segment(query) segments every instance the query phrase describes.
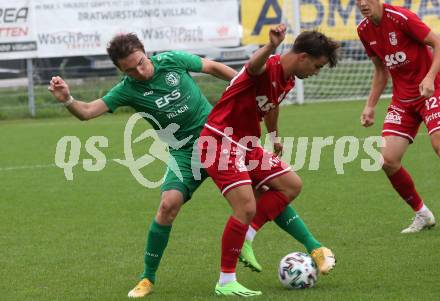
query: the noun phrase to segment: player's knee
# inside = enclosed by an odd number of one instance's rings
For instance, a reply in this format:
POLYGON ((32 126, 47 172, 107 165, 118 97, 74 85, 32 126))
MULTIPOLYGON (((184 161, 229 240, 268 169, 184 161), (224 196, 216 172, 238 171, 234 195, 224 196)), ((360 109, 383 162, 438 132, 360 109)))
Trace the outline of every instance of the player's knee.
POLYGON ((435 135, 435 137, 432 142, 432 145, 434 150, 438 157, 439 156, 440 158, 440 132, 437 132, 433 135, 435 135))
POLYGON ((237 210, 236 214, 243 223, 248 224, 251 222, 254 217, 256 213, 256 204, 254 200, 252 199, 248 199, 250 200, 243 200, 242 204, 239 209, 240 210, 237 210))
POLYGON ((290 184, 284 192, 290 202, 294 200, 301 192, 303 184, 301 178, 297 175, 295 174, 290 184))
POLYGON ((179 202, 174 201, 170 199, 166 198, 162 199, 159 207, 157 215, 158 215, 158 219, 162 221, 163 223, 170 224, 173 222, 177 215, 179 211, 181 206, 179 202))
POLYGON ((391 159, 393 158, 388 158, 384 156, 383 159, 383 163, 382 168, 385 172, 387 174, 392 174, 398 170, 399 170, 401 166, 401 162, 399 160, 391 159))
POLYGON ((438 146, 434 146, 434 150, 438 157, 440 157, 440 145, 436 145, 438 146))

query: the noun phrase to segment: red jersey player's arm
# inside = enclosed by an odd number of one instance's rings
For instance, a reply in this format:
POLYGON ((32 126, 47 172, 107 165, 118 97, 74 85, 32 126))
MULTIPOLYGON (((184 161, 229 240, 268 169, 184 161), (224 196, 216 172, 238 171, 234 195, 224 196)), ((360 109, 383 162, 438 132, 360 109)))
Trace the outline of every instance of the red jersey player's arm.
POLYGON ((374 124, 375 107, 378 101, 380 96, 386 87, 389 75, 383 63, 379 57, 375 56, 370 58, 371 59, 375 67, 372 80, 370 93, 363 111, 361 114, 360 121, 363 127, 368 127, 374 124))
POLYGON ((369 96, 367 100, 366 106, 374 108, 376 105, 381 95, 386 87, 389 75, 389 74, 380 58, 376 56, 370 58, 374 65, 374 69, 373 76, 371 84, 371 88, 369 96))
POLYGON ((278 155, 281 155, 283 146, 280 142, 278 127, 279 106, 276 106, 275 108, 271 110, 264 116, 264 120, 266 128, 268 133, 272 133, 271 139, 272 137, 273 139, 271 142, 273 143, 274 152, 278 155))
POLYGON ((238 72, 230 67, 218 62, 213 61, 203 58, 202 59, 202 68, 201 72, 212 75, 216 77, 224 80, 229 81, 234 77, 235 77, 238 72))
POLYGON ((88 120, 99 116, 103 114, 109 110, 106 104, 102 99, 98 99, 88 103, 76 100, 71 96, 69 87, 65 81, 59 76, 56 76, 51 79, 48 89, 51 92, 58 102, 63 103, 74 116, 81 120, 88 120))
POLYGON ((424 39, 424 43, 430 46, 434 49, 433 57, 433 61, 429 71, 428 72, 425 77, 422 81, 419 86, 420 94, 425 97, 429 97, 433 94, 435 89, 434 84, 435 79, 440 70, 440 37, 431 31, 430 31, 426 38, 424 39))
POLYGON ((265 71, 265 64, 270 55, 272 54, 285 38, 286 28, 285 24, 281 24, 269 30, 269 37, 270 41, 265 45, 259 49, 253 54, 248 63, 247 68, 249 74, 254 75, 259 75, 265 71))

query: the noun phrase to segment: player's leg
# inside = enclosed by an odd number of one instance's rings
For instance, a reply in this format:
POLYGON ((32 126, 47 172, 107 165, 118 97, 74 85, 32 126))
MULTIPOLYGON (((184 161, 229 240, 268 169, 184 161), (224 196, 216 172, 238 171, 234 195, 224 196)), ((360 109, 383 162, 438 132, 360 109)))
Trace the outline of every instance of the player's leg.
POLYGON ((256 259, 252 247, 252 242, 257 232, 267 221, 272 220, 282 212, 286 207, 300 192, 302 185, 301 180, 296 174, 291 171, 291 167, 284 163, 275 155, 259 147, 247 154, 248 159, 259 163, 256 167, 249 172, 255 186, 254 193, 258 194, 257 212, 247 232, 245 241, 239 259, 244 263, 246 267, 250 267, 254 271, 261 272, 262 268, 256 259), (279 181, 285 181, 287 185, 279 185, 278 189, 270 189, 266 183, 268 182, 275 183, 279 181))
POLYGON ((249 290, 237 282, 235 270, 239 255, 242 248, 245 237, 249 224, 252 220, 255 214, 256 208, 256 204, 253 193, 252 187, 249 180, 246 185, 237 186, 227 191, 223 190, 225 198, 227 199, 232 209, 233 213, 228 220, 225 227, 222 238, 221 272, 215 291, 217 295, 235 295, 247 297, 257 295, 261 295, 261 292, 249 290))
POLYGON ((141 276, 141 281, 128 293, 128 297, 135 298, 143 297, 151 293, 156 279, 156 273, 165 250, 167 246, 172 227, 172 223, 177 215, 181 207, 184 203, 184 197, 181 191, 175 190, 162 191, 160 204, 154 220, 152 221, 147 236, 144 257, 144 270, 141 276))
POLYGON ((415 187, 414 181, 406 169, 402 166, 401 161, 409 145, 409 140, 399 136, 385 136, 385 145, 382 149, 383 163, 383 169, 393 187, 402 198, 412 209, 415 213, 415 217, 412 223, 401 232, 404 233, 413 233, 421 231, 422 229, 431 227, 433 223, 429 218, 432 214, 422 200, 415 187))
POLYGON ((440 89, 438 89, 434 92, 433 96, 428 99, 425 99, 420 108, 420 113, 422 116, 427 129, 430 136, 432 145, 436 154, 440 157, 440 89))
POLYGON ((256 209, 256 204, 249 176, 244 165, 234 163, 243 161, 243 152, 238 150, 237 145, 223 146, 222 137, 214 135, 208 129, 203 129, 198 144, 200 155, 200 162, 204 166, 206 171, 213 180, 231 206, 233 213, 229 218, 225 226, 222 238, 221 261, 221 271, 218 283, 216 284, 215 293, 219 295, 233 296, 235 295, 247 297, 261 295, 261 292, 249 290, 237 282, 235 271, 238 259, 249 224, 254 216, 256 209))
POLYGON ((431 143, 435 152, 439 158, 440 156, 440 129, 431 134, 431 143))
POLYGON ((401 197, 412 209, 415 213, 415 217, 412 224, 401 232, 404 233, 414 233, 430 226, 430 222, 425 219, 424 215, 430 212, 422 200, 415 187, 414 181, 408 172, 401 164, 402 159, 410 143, 412 143, 418 131, 421 121, 425 119, 423 115, 427 113, 424 99, 415 102, 405 103, 393 99, 389 107, 383 126, 382 135, 385 140, 385 144, 381 151, 383 158, 383 164, 382 168, 389 179, 391 184, 395 190, 401 197))
POLYGON ((155 217, 150 226, 146 240, 144 258, 144 271, 141 275, 141 280, 135 288, 129 292, 129 297, 142 297, 150 293, 156 280, 156 273, 167 245, 173 222, 183 204, 191 198, 193 192, 196 190, 206 177, 205 173, 201 179, 195 179, 192 174, 191 165, 191 151, 180 150, 171 152, 173 159, 178 170, 168 167, 166 173, 165 180, 161 187, 161 201, 155 217))
MULTIPOLYGON (((306 225, 291 205, 285 207, 281 212, 277 212, 272 216, 268 216, 268 220, 274 220, 278 226, 304 245, 315 261, 321 273, 326 274, 330 272, 335 265, 335 258, 333 253, 330 249, 323 247, 319 241, 317 241, 306 225)), ((292 170, 290 172, 279 177, 276 177, 265 183, 271 189, 268 191, 279 191, 286 195, 289 200, 294 200, 299 193, 302 185, 300 178, 292 170)), ((261 228, 263 224, 255 218, 251 224, 255 228, 261 228)), ((258 216, 260 207, 258 202, 256 216, 258 216)), ((270 199, 274 200, 273 195, 269 195, 270 199)), ((264 211, 268 211, 263 208, 260 208, 264 211)))
MULTIPOLYGON (((280 213, 286 210, 288 204, 300 193, 302 185, 301 179, 287 167, 283 170, 280 163, 280 169, 272 174, 272 180, 266 180, 273 185, 272 186, 259 184, 259 190, 254 191, 254 195, 258 196, 257 207, 257 212, 246 234, 246 237, 239 259, 247 267, 256 272, 261 272, 262 268, 255 256, 253 251, 252 244, 256 234, 265 223, 276 218, 280 213), (260 186, 264 186, 263 190, 260 186)), ((269 172, 264 172, 265 178, 270 178, 269 172)))

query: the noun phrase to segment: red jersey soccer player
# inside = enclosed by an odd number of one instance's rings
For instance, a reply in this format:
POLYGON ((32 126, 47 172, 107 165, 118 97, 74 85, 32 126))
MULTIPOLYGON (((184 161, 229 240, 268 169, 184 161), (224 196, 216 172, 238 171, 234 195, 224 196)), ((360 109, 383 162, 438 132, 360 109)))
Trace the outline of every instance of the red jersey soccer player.
POLYGON ((292 207, 287 205, 300 193, 302 182, 298 175, 275 155, 264 150, 257 142, 261 135, 260 122, 264 116, 269 131, 274 129, 276 136, 278 110, 278 106, 286 94, 294 85, 294 76, 302 78, 318 74, 321 68, 329 63, 332 68, 337 63, 336 52, 339 45, 319 32, 311 31, 301 33, 297 38, 291 51, 281 55, 270 55, 284 39, 286 28, 283 24, 271 29, 269 34, 270 42, 255 53, 247 64, 231 82, 210 114, 199 139, 199 146, 201 150, 201 162, 233 209, 233 214, 229 219, 225 227, 222 239, 221 271, 219 281, 215 289, 216 294, 223 295, 256 296, 262 292, 247 289, 236 281, 235 268, 240 253, 244 251, 243 243, 247 235, 251 236, 268 221, 275 219, 278 225, 302 242, 294 232, 300 232, 309 238, 310 248, 304 242, 322 273, 328 273, 335 264, 334 254, 315 240, 296 213, 283 223, 279 220, 289 216, 285 211, 294 212, 292 207), (252 189, 259 189, 263 184, 270 189, 261 194, 257 205, 252 189), (288 224, 295 225, 296 229, 286 229, 288 224), (250 224, 254 233, 247 233, 250 224))
POLYGON ((420 124, 423 120, 428 130, 434 150, 440 157, 440 38, 412 12, 404 8, 382 3, 378 0, 355 0, 364 18, 358 27, 358 34, 365 48, 375 67, 371 91, 361 117, 361 124, 366 127, 371 126, 374 122, 374 109, 381 94, 386 86, 389 71, 393 81, 393 96, 384 123, 382 134, 385 140, 385 145, 382 150, 384 161, 383 169, 388 177, 393 187, 415 212, 415 217, 411 225, 402 231, 402 233, 414 233, 435 225, 434 216, 421 199, 409 174, 401 165, 401 160, 409 144, 413 142, 420 124), (434 49, 433 54, 427 45, 434 49))

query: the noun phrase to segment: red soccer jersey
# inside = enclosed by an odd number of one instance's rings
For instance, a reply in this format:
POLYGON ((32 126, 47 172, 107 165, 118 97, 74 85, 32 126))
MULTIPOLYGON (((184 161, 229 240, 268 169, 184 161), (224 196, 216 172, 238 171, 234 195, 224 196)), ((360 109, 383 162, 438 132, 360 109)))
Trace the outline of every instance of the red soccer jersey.
POLYGON ((230 84, 226 89, 222 96, 209 115, 205 126, 218 134, 224 135, 225 128, 230 127, 233 129, 232 135, 228 134, 236 143, 243 137, 253 137, 260 138, 261 134, 260 122, 265 114, 277 106, 284 98, 288 91, 293 88, 295 83, 293 78, 285 81, 280 59, 280 55, 271 55, 266 63, 266 69, 262 74, 254 76, 249 74, 246 66, 241 70, 237 76, 232 79, 230 84))
MULTIPOLYGON (((430 28, 420 20, 416 14, 402 7, 393 6, 388 4, 383 4, 383 15, 380 23, 376 26, 369 18, 364 18, 357 27, 358 35, 370 57, 376 56, 380 58, 388 69, 393 79, 393 94, 400 100, 414 100, 420 98, 419 85, 428 72, 431 66, 433 58, 432 51, 423 42, 430 31, 430 28)), ((435 85, 436 89, 440 87, 440 74, 436 76, 435 85)))

